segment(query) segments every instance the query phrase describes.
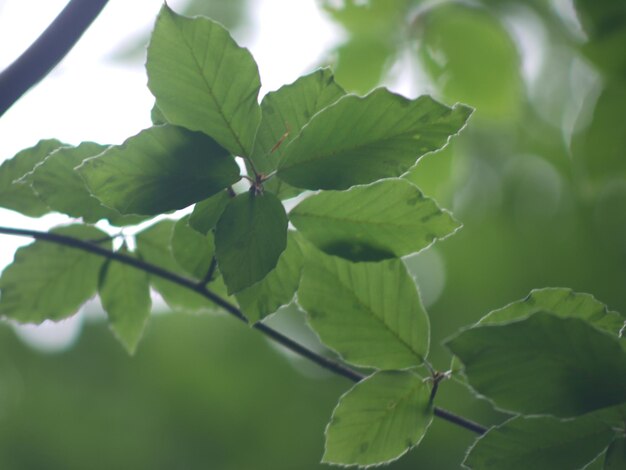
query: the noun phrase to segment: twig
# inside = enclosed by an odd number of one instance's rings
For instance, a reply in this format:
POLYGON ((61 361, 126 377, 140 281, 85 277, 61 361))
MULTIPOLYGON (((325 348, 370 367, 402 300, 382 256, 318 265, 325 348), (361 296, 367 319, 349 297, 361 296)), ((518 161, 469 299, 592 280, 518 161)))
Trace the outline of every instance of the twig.
POLYGON ((33 86, 48 74, 63 58, 67 54, 106 5, 108 0, 71 0, 55 19, 29 48, 0 74, 0 117, 33 86))
MULTIPOLYGON (((173 282, 200 294, 218 305, 244 323, 250 323, 241 310, 197 282, 164 269, 152 264, 125 254, 108 250, 90 242, 59 234, 39 231, 6 227, 0 227, 0 233, 19 236, 31 237, 37 240, 47 241, 82 250, 113 260, 123 263, 173 282)), ((297 354, 336 374, 355 382, 362 380, 364 375, 342 364, 317 353, 309 349, 259 321, 251 326, 269 338, 297 354)), ((438 407, 434 407, 435 416, 457 425, 478 434, 483 434, 488 431, 485 427, 465 418, 438 407)))

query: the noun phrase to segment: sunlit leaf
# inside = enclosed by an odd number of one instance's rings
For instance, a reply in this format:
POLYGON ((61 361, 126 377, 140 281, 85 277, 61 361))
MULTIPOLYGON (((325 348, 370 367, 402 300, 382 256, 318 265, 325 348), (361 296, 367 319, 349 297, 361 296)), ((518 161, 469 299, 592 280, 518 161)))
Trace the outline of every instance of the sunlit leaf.
POLYGON ((426 96, 411 100, 381 88, 364 97, 348 95, 315 115, 310 122, 285 150, 284 157, 278 167, 278 176, 291 185, 308 189, 346 189, 353 185, 369 183, 387 177, 399 176, 413 166, 422 155, 443 147, 450 137, 461 130, 471 113, 471 109, 459 104, 451 108, 443 105, 426 96))
POLYGON ((211 139, 203 134, 168 125, 149 128, 130 138, 123 145, 111 147, 99 156, 85 160, 78 170, 93 194, 104 204, 126 214, 154 215, 183 208, 202 200, 228 187, 239 179, 239 167, 231 156, 211 139))
POLYGON ((464 363, 464 371, 472 388, 495 403, 499 408, 523 414, 546 414, 562 417, 575 416, 626 402, 626 351, 621 347, 617 338, 594 327, 580 318, 563 318, 544 312, 539 312, 520 321, 503 324, 477 325, 460 333, 447 342, 447 346, 464 363))
POLYGON ((239 292, 264 278, 277 264, 280 254, 285 250, 287 242, 287 216, 280 200, 270 192, 257 195, 247 192, 232 199, 224 211, 216 226, 215 238, 216 256, 229 293, 239 292))
MULTIPOLYGON (((98 292, 104 309, 108 316, 110 327, 116 336, 130 354, 134 353, 142 336, 150 314, 151 304, 149 277, 146 272, 116 261, 109 261, 102 272, 98 292)), ((120 253, 131 255, 127 249, 121 249, 120 253)))
POLYGON ((296 237, 295 233, 290 231, 287 240, 287 247, 282 253, 275 268, 262 280, 237 293, 236 297, 241 309, 250 322, 254 323, 275 312, 282 306, 290 303, 298 289, 303 262, 303 255, 296 237))
POLYGON ((423 196, 419 189, 406 180, 398 179, 381 181, 367 186, 354 187, 347 191, 323 191, 304 200, 290 212, 289 217, 294 226, 310 241, 325 252, 356 261, 371 261, 402 256, 422 250, 438 239, 443 238, 457 230, 461 226, 449 213, 440 209, 434 201, 423 196))
POLYGON ((343 359, 354 365, 386 369, 399 369, 421 365, 428 352, 429 344, 429 321, 423 307, 414 281, 401 260, 395 259, 374 263, 353 263, 314 251, 307 255, 298 294, 299 303, 307 313, 309 322, 324 344, 338 352, 343 359))
POLYGON ((534 470, 568 470, 582 468, 598 456, 612 440, 614 432, 610 427, 591 417, 583 417, 572 420, 563 421, 550 417, 534 417, 528 418, 519 416, 491 429, 474 444, 464 462, 465 467, 477 470, 526 470, 530 468, 534 470))
MULTIPOLYGON (((0 315, 24 323, 40 323, 48 319, 57 321, 75 314, 83 303, 95 294, 97 290, 99 273, 105 258, 87 252, 83 250, 39 240, 17 250, 13 263, 4 270, 0 279, 0 315)), ((52 229, 53 233, 88 241, 98 241, 101 247, 110 248, 111 242, 107 238, 107 234, 94 227, 81 225, 71 225, 52 229)))
POLYGON ((209 135, 234 155, 249 156, 252 150, 253 140, 262 115, 257 100, 260 83, 257 66, 249 51, 237 45, 223 26, 207 18, 200 17, 188 18, 178 15, 165 4, 160 11, 150 43, 147 58, 148 86, 156 98, 157 105, 168 122, 209 135))
POLYGON ((41 141, 33 147, 22 150, 12 158, 5 160, 0 167, 0 207, 8 208, 29 216, 38 217, 51 211, 34 192, 29 184, 15 182, 31 171, 35 166, 46 158, 50 153, 65 145, 56 139, 42 140, 41 141))
POLYGON ((323 463, 366 466, 387 463, 400 457, 410 449, 418 444, 425 434, 433 418, 433 410, 429 398, 431 389, 422 378, 409 372, 379 372, 358 383, 341 398, 326 429, 326 445, 323 463))

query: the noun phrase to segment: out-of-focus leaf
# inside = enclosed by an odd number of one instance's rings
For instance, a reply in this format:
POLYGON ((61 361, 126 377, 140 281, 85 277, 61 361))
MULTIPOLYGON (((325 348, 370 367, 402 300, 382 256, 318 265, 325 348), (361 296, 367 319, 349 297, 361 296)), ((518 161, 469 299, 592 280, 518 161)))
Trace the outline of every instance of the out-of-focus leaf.
MULTIPOLYGON (((98 292, 104 309, 108 316, 110 327, 115 335, 130 354, 134 354, 137 346, 142 336, 150 314, 151 304, 149 277, 147 273, 136 268, 114 261, 109 261, 105 267, 101 275, 98 292)), ((124 248, 119 252, 130 256, 130 251, 124 248)))
POLYGON ((472 388, 482 395, 492 400, 499 408, 522 414, 547 414, 560 417, 572 417, 626 402, 626 351, 621 347, 617 338, 594 327, 580 318, 561 318, 552 314, 539 312, 520 321, 504 324, 478 325, 464 331, 447 341, 447 346, 464 363, 464 371, 472 388))
POLYGON ((367 186, 354 187, 347 191, 323 191, 304 200, 289 213, 290 220, 306 238, 325 252, 356 261, 371 261, 402 256, 419 251, 429 246, 437 239, 443 238, 457 230, 461 226, 449 213, 441 210, 434 201, 423 196, 420 190, 408 181, 401 179, 390 179, 377 182, 367 186))
POLYGON ((239 179, 239 167, 231 156, 213 140, 202 133, 194 132, 170 125, 149 128, 130 138, 120 146, 113 146, 100 155, 86 160, 77 169, 94 195, 104 204, 117 210, 123 214, 133 214, 154 215, 183 208, 202 200, 228 187, 239 179))
POLYGON ((339 402, 326 429, 326 445, 323 462, 332 464, 365 466, 385 464, 397 459, 421 441, 433 419, 433 409, 430 400, 430 388, 421 377, 409 372, 390 371, 377 373, 358 383, 340 398, 339 402))
POLYGON ((308 189, 346 189, 354 185, 370 183, 386 177, 399 176, 411 167, 422 155, 443 147, 451 137, 461 130, 472 112, 471 108, 461 105, 450 108, 426 96, 411 100, 381 88, 364 97, 348 95, 316 114, 302 131, 285 150, 284 158, 279 165, 278 176, 291 185, 308 189))
POLYGON ((285 250, 287 242, 287 229, 288 221, 283 205, 276 196, 268 192, 258 195, 248 192, 231 199, 216 226, 215 239, 216 255, 219 267, 230 294, 240 291, 263 279, 276 265, 281 253, 285 250))
POLYGON ((606 470, 618 470, 622 469, 626 467, 626 437, 617 437, 609 446, 606 453, 603 469, 606 470))
POLYGON ((55 139, 42 140, 33 147, 22 150, 12 158, 5 161, 0 166, 0 206, 16 211, 28 216, 39 217, 51 211, 46 205, 34 192, 30 185, 23 182, 15 182, 31 171, 53 151, 66 145, 55 139))
MULTIPOLYGON (((262 117, 256 138, 252 157, 256 170, 266 175, 276 170, 288 145, 299 133, 315 114, 336 101, 345 94, 344 90, 335 83, 332 73, 329 69, 322 69, 308 75, 301 77, 293 83, 282 87, 277 91, 268 93, 261 102, 262 117)), ((273 192, 282 199, 300 194, 301 190, 291 187, 276 177, 264 183, 265 188, 273 192)))
POLYGON ((256 63, 248 50, 238 46, 224 27, 210 19, 201 17, 191 18, 180 16, 164 5, 160 11, 148 49, 147 67, 148 75, 148 86, 156 98, 157 105, 168 122, 196 131, 200 131, 210 136, 234 155, 247 156, 251 155, 253 142, 261 117, 261 113, 257 98, 260 87, 260 80, 256 63))
POLYGON ((513 120, 518 117, 523 95, 523 85, 520 74, 520 60, 515 44, 507 31, 497 18, 485 9, 472 7, 459 3, 445 3, 427 10, 420 16, 415 28, 419 41, 419 56, 426 71, 441 91, 446 100, 465 102, 476 108, 478 118, 487 119, 492 122, 503 120, 513 120))
POLYGON ((591 417, 583 417, 572 420, 564 421, 549 417, 533 417, 529 418, 518 416, 498 426, 491 428, 486 434, 479 438, 469 452, 464 462, 465 467, 477 470, 526 470, 530 468, 534 470, 568 470, 582 468, 598 456, 613 439, 614 432, 610 427, 591 417))
MULTIPOLYGON (((24 323, 40 323, 46 320, 58 321, 76 313, 80 306, 97 292, 99 272, 106 258, 78 249, 44 241, 38 240, 31 244, 21 248, 16 253, 13 263, 4 270, 0 279, 0 315, 24 323)), ((52 229, 53 233, 88 241, 106 239, 107 234, 92 226, 78 225, 71 225, 52 229)), ((110 248, 110 241, 99 243, 101 247, 110 248)))
POLYGON ((96 156, 106 150, 109 146, 88 142, 84 142, 76 147, 62 147, 54 151, 30 173, 23 178, 24 182, 31 184, 34 190, 50 209, 66 214, 72 217, 81 218, 87 223, 94 223, 102 219, 107 219, 111 224, 119 226, 137 224, 145 218, 137 216, 124 216, 115 210, 102 205, 88 190, 83 180, 75 169, 87 158, 96 156))
POLYGON ((299 285, 303 261, 303 255, 294 231, 289 231, 287 241, 287 246, 280 256, 276 266, 264 279, 237 293, 236 297, 241 309, 252 324, 275 312, 282 306, 291 302, 299 285))
POLYGON ((421 365, 429 350, 429 321, 420 300, 415 282, 401 260, 395 259, 374 263, 353 263, 319 252, 311 247, 312 251, 307 253, 304 270, 298 293, 298 301, 308 315, 308 321, 323 343, 339 353, 343 359, 355 365, 383 369, 400 369, 421 365))

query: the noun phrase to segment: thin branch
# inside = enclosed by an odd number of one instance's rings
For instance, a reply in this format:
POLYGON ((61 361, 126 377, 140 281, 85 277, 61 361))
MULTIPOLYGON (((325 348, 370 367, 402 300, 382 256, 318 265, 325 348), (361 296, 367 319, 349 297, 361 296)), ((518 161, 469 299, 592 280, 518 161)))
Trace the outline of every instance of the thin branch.
MULTIPOLYGON (((134 257, 117 252, 113 252, 96 244, 60 234, 31 230, 6 227, 0 227, 0 233, 11 235, 30 237, 39 240, 46 241, 78 249, 120 262, 168 280, 198 293, 221 307, 244 323, 249 324, 248 320, 240 309, 222 298, 197 282, 134 257)), ((272 340, 299 355, 306 358, 324 368, 354 382, 358 382, 363 379, 364 375, 340 363, 328 358, 309 349, 259 321, 251 326, 256 329, 272 340)), ((438 417, 478 434, 484 434, 488 429, 472 421, 454 414, 442 408, 434 407, 434 414, 438 417)))
POLYGON ((217 267, 217 260, 215 256, 213 256, 211 260, 211 262, 207 272, 204 277, 199 283, 199 285, 204 286, 214 279, 213 278, 217 267))
POLYGON ((105 6, 108 0, 71 0, 55 19, 29 48, 0 74, 0 117, 33 86, 43 78, 60 62, 76 43, 105 6))

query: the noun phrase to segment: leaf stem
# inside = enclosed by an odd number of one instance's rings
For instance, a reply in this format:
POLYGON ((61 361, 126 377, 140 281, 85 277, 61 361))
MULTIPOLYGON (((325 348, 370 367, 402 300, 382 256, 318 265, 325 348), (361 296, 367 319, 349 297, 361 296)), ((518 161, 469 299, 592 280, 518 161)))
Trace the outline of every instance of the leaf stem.
POLYGON ((106 5, 108 0, 71 0, 55 19, 33 43, 28 49, 24 52, 0 74, 0 117, 32 87, 48 74, 63 58, 72 48, 106 5))
MULTIPOLYGON (((197 282, 152 264, 125 254, 112 251, 90 242, 59 234, 33 230, 4 227, 0 226, 0 233, 11 235, 29 237, 39 240, 46 241, 81 250, 123 263, 170 281, 198 293, 213 302, 244 323, 249 324, 248 320, 240 309, 197 282)), ((317 364, 321 367, 354 382, 358 382, 366 377, 365 375, 329 358, 315 352, 261 322, 257 322, 251 326, 272 340, 295 353, 317 364)), ((434 407, 434 415, 440 418, 478 434, 483 434, 488 431, 485 427, 465 418, 438 407, 434 407)))

